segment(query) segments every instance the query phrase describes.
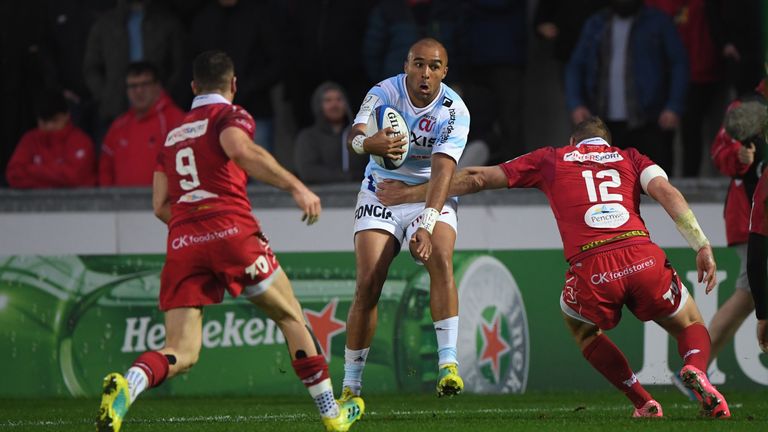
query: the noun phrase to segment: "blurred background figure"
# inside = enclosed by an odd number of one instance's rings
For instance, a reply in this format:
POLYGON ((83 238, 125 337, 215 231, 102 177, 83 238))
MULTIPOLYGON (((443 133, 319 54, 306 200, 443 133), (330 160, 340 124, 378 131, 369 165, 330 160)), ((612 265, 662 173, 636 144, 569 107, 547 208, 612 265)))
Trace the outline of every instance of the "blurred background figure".
MULTIPOLYGON (((252 114, 256 123, 254 142, 273 152, 273 119, 274 113, 271 97, 271 91, 281 78, 282 68, 280 60, 283 51, 282 40, 272 18, 274 14, 267 2, 252 0, 209 0, 193 20, 190 33, 189 61, 202 52, 212 50, 225 50, 233 60, 236 68, 237 84, 237 98, 236 102, 252 114)), ((191 92, 188 92, 187 102, 191 102, 191 92)), ((187 81, 191 80, 191 73, 188 73, 187 81)))
POLYGON ((168 132, 180 124, 184 114, 164 91, 155 66, 147 62, 137 62, 129 65, 125 78, 125 85, 130 108, 111 124, 102 144, 99 165, 99 185, 103 187, 116 186, 151 186, 158 151, 162 148, 168 132))
POLYGON ((346 143, 348 128, 351 123, 352 115, 348 102, 343 90, 337 83, 327 82, 320 85, 315 91, 312 101, 312 108, 315 115, 315 121, 314 125, 299 132, 294 149, 295 153, 295 167, 301 180, 311 184, 356 181, 362 178, 369 157, 349 152, 346 143))
POLYGON ((668 172, 673 172, 673 142, 675 129, 679 124, 685 105, 685 97, 688 84, 688 66, 685 49, 671 19, 661 11, 644 6, 641 0, 611 0, 610 8, 599 12, 590 17, 584 27, 566 70, 566 86, 567 102, 573 124, 577 124, 592 115, 603 117, 612 133, 615 145, 623 148, 634 147, 646 154, 668 172))
POLYGON ((725 102, 725 65, 723 57, 712 36, 714 30, 722 27, 721 18, 714 3, 708 0, 645 0, 646 5, 660 9, 673 19, 686 50, 689 63, 690 79, 681 122, 681 134, 683 150, 682 165, 682 177, 699 177, 703 154, 707 154, 708 147, 720 123, 725 102))
MULTIPOLYGON (((131 62, 146 61, 153 63, 158 69, 158 77, 167 88, 178 88, 178 82, 182 75, 184 33, 178 20, 153 4, 152 0, 118 0, 118 6, 107 12, 95 22, 89 34, 84 61, 84 74, 86 83, 97 104, 97 126, 95 136, 98 142, 112 120, 122 113, 127 107, 125 88, 125 71, 131 62)), ((187 85, 186 92, 190 91, 187 85)))
POLYGON ((6 174, 8 183, 13 188, 53 188, 94 187, 96 182, 96 168, 93 142, 84 132, 72 124, 66 101, 59 90, 50 90, 38 98, 36 105, 37 127, 25 133, 18 144, 8 165, 6 174))

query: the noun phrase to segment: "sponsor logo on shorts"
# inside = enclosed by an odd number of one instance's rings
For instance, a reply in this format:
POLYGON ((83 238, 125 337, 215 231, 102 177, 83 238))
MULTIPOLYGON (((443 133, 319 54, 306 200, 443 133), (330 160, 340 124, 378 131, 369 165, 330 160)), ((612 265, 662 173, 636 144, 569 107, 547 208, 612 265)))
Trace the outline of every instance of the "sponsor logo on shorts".
POLYGON ((648 257, 619 269, 600 273, 592 274, 590 279, 591 283, 597 285, 605 283, 609 283, 632 275, 654 267, 656 265, 656 261, 654 257, 648 257))
POLYGON ((365 204, 357 208, 355 214, 355 219, 360 219, 364 217, 373 217, 381 219, 385 219, 394 220, 392 213, 389 209, 385 207, 380 205, 370 204, 365 204))
POLYGON ((563 159, 566 162, 593 162, 602 164, 620 161, 624 160, 623 156, 618 151, 610 152, 598 152, 582 153, 576 150, 569 153, 564 154, 563 159))
POLYGON ((592 228, 616 228, 622 226, 628 221, 630 216, 628 211, 623 205, 616 203, 609 203, 605 204, 598 204, 593 206, 588 209, 584 216, 585 223, 592 228))
POLYGON ((223 239, 237 235, 240 231, 237 226, 232 226, 232 227, 222 230, 199 235, 190 235, 186 234, 175 238, 171 241, 171 246, 173 250, 178 250, 188 246, 192 246, 206 243, 211 241, 223 239))

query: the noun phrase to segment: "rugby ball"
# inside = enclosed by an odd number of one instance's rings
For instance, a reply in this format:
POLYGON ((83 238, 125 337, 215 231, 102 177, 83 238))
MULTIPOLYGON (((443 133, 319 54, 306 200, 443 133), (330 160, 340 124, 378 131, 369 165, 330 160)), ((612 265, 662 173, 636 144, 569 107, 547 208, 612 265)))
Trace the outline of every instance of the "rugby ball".
POLYGON ((410 144, 410 134, 407 123, 403 117, 394 107, 387 105, 380 105, 372 112, 367 125, 366 136, 368 137, 372 136, 382 129, 390 127, 395 130, 394 134, 404 134, 406 142, 403 146, 405 151, 399 159, 391 159, 376 155, 371 154, 371 158, 380 166, 391 171, 398 168, 407 160, 410 144))

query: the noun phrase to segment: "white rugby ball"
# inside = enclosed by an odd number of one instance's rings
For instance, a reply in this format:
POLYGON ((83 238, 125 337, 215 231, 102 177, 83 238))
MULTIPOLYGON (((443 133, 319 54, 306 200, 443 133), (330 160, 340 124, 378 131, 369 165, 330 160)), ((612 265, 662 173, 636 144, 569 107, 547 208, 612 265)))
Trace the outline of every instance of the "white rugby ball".
POLYGON ((409 152, 410 142, 410 133, 404 117, 393 107, 388 105, 381 105, 372 112, 367 125, 366 137, 372 136, 382 129, 390 127, 394 130, 394 134, 404 134, 406 143, 402 147, 405 151, 399 159, 391 159, 372 154, 371 157, 378 165, 386 169, 391 170, 399 168, 406 160, 409 152))

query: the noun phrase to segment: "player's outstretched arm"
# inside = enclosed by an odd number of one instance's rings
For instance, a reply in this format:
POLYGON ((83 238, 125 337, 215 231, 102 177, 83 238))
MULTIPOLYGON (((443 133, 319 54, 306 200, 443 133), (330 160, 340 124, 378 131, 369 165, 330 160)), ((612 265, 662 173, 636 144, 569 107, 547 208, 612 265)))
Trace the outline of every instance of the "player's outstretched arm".
POLYGON ((320 198, 306 187, 301 181, 279 164, 275 158, 267 151, 254 143, 244 131, 236 127, 229 127, 221 131, 220 138, 221 145, 227 156, 245 171, 250 177, 291 193, 298 206, 304 213, 302 220, 306 220, 309 225, 317 221, 321 212, 320 198))
POLYGON ((168 183, 166 174, 162 172, 156 171, 153 176, 152 197, 153 208, 155 216, 163 222, 167 224, 171 216, 170 203, 168 195, 168 183))
POLYGON ((698 273, 698 281, 707 283, 706 293, 710 292, 716 284, 716 265, 710 243, 697 222, 696 218, 682 194, 663 176, 656 176, 649 181, 646 187, 646 192, 661 205, 675 222, 677 228, 689 244, 697 253, 696 261, 698 273))
MULTIPOLYGON (((487 189, 498 189, 507 187, 507 177, 499 165, 494 166, 484 166, 468 167, 459 171, 453 176, 447 196, 454 196, 465 195, 487 189)), ((385 180, 377 185, 377 196, 382 203, 389 206, 405 203, 426 202, 428 183, 413 186, 409 186, 402 182, 391 180, 385 180)))

